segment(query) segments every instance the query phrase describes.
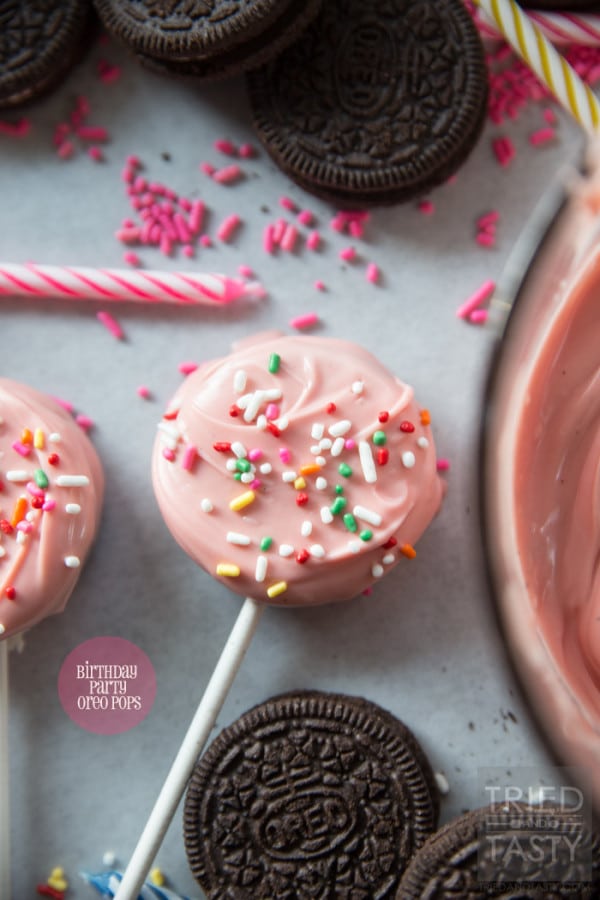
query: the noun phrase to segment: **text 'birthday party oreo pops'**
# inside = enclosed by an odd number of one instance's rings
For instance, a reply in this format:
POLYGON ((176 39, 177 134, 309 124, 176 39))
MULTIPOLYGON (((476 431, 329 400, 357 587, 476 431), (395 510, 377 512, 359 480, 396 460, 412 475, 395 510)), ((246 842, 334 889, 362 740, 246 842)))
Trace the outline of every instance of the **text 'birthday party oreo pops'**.
POLYGON ((134 899, 151 864, 252 637, 262 610, 268 605, 312 605, 352 598, 400 563, 416 556, 414 545, 440 507, 445 487, 438 474, 428 411, 416 405, 411 389, 366 350, 350 342, 312 336, 290 337, 270 331, 236 344, 230 356, 207 363, 188 377, 174 397, 160 423, 153 456, 153 482, 160 509, 175 538, 200 566, 247 598, 116 893, 117 900, 134 899))

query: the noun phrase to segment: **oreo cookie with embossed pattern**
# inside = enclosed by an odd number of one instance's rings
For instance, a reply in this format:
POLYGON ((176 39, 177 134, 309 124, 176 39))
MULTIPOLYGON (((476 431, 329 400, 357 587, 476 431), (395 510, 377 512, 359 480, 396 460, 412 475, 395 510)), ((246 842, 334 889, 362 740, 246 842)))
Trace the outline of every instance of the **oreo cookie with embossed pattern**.
POLYGON ((395 900, 456 900, 461 897, 479 900, 498 898, 505 900, 594 900, 600 896, 600 839, 591 830, 585 816, 579 810, 541 805, 529 806, 515 802, 505 805, 498 804, 468 812, 449 823, 430 838, 414 857, 401 880, 395 900))
POLYGON ((17 106, 34 98, 55 86, 66 74, 79 57, 92 10, 91 3, 83 0, 6 0, 0 0, 0 109, 17 106))
POLYGON ((185 798, 184 831, 187 854, 193 874, 211 900, 235 900, 333 898, 353 900, 394 898, 401 874, 412 855, 435 829, 438 812, 438 793, 429 763, 412 733, 391 714, 366 700, 348 696, 306 691, 278 696, 250 710, 219 735, 196 766, 185 798))
POLYGON ((466 158, 480 134, 487 108, 487 76, 483 48, 476 27, 461 0, 328 0, 316 20, 298 41, 277 59, 247 77, 256 130, 269 153, 286 174, 307 190, 343 206, 386 204, 412 199, 446 180, 466 158))
POLYGON ((160 73, 199 78, 218 78, 236 74, 264 64, 288 46, 312 20, 320 9, 322 0, 169 0, 93 0, 107 29, 124 42, 144 65, 160 73))

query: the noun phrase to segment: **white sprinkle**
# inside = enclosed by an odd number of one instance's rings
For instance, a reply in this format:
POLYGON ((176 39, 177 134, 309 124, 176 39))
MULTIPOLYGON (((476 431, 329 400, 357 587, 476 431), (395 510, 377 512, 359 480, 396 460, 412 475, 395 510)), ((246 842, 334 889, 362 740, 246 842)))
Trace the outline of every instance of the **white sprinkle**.
POLYGON ((324 451, 330 450, 332 446, 332 442, 331 439, 327 438, 323 438, 319 443, 319 449, 322 450, 326 450, 324 451))
POLYGON ((260 430, 265 430, 267 426, 268 422, 266 415, 262 414, 257 417, 256 423, 256 427, 260 430))
POLYGON ((352 385, 352 392, 357 395, 363 394, 362 393, 364 389, 364 382, 360 381, 355 381, 352 385))
POLYGON ((242 369, 235 371, 233 382, 233 389, 237 394, 241 394, 245 391, 247 382, 247 376, 246 372, 242 369))
POLYGON ((6 630, 4 625, 0 623, 0 634, 3 634, 5 631, 6 630))
POLYGON ((245 446, 241 442, 237 441, 231 444, 231 449, 237 458, 246 458, 247 452, 245 446))
POLYGON ((361 550, 363 545, 361 541, 353 539, 353 540, 348 541, 348 548, 351 553, 355 554, 359 554, 361 550))
POLYGON ((21 545, 25 543, 27 538, 27 534, 23 531, 18 531, 16 535, 16 539, 17 543, 21 545))
POLYGON ((243 415, 244 421, 248 423, 254 420, 258 415, 260 408, 264 401, 264 391, 255 391, 248 399, 246 407, 243 415))
POLYGON ((323 437, 324 431, 324 425, 321 423, 313 423, 311 430, 311 439, 319 441, 323 437))
POLYGON ((321 507, 320 513, 321 519, 324 524, 330 524, 333 520, 333 514, 328 506, 321 507))
POLYGON ((270 463, 264 463, 260 465, 259 470, 261 474, 266 475, 271 473, 272 471, 272 464, 270 463))
POLYGON ((282 480, 286 483, 293 483, 296 479, 298 477, 296 472, 291 470, 285 470, 282 474, 282 480))
POLYGON ((80 561, 79 557, 73 555, 69 555, 64 558, 64 562, 66 567, 75 569, 80 566, 80 561))
POLYGON ((226 460, 226 467, 228 471, 233 472, 237 471, 236 459, 230 458, 226 460))
POLYGON ((429 446, 429 442, 427 438, 423 436, 422 436, 417 439, 417 443, 419 447, 423 449, 427 449, 429 446))
POLYGON ((288 428, 289 424, 289 419, 287 416, 283 416, 273 422, 280 431, 284 431, 288 428))
POLYGON ((0 545, 0 558, 4 557, 6 553, 5 549, 4 547, 0 545))
POLYGON ((253 481, 255 477, 255 473, 250 471, 241 474, 240 481, 245 484, 249 484, 253 481))
POLYGON ((356 505, 353 509, 353 516, 374 526, 380 526, 382 522, 382 516, 375 511, 360 505, 356 505))
POLYGON ((406 451, 402 453, 402 462, 405 467, 410 469, 410 468, 414 467, 416 460, 414 453, 411 451, 406 451))
POLYGON ((60 443, 61 441, 61 437, 60 433, 56 432, 54 432, 49 435, 48 440, 52 443, 60 443))
POLYGON ((78 515, 81 511, 81 505, 74 503, 68 503, 65 507, 66 512, 71 515, 78 515))
POLYGON ((440 772, 435 772, 434 775, 435 779, 438 789, 442 795, 448 794, 450 790, 449 782, 444 774, 440 772))
POLYGON ((319 454, 321 450, 320 446, 317 444, 315 445, 311 445, 310 450, 311 454, 315 455, 319 454))
POLYGON ((316 463, 322 467, 325 466, 327 461, 325 457, 321 456, 317 456, 315 460, 316 463))
POLYGON ((392 564, 394 562, 395 558, 394 553, 390 553, 385 555, 384 556, 382 560, 383 564, 388 565, 392 564))
POLYGON ((251 541, 250 537, 242 533, 234 532, 229 530, 226 535, 227 542, 237 545, 242 546, 246 546, 250 545, 251 541))
POLYGON ((31 522, 35 521, 36 515, 36 514, 34 510, 32 510, 27 513, 25 517, 26 521, 31 522))
POLYGON ((318 476, 315 482, 315 485, 318 490, 324 490, 327 488, 328 484, 327 479, 322 476, 318 476))
POLYGON ((56 478, 56 485, 63 487, 84 487, 89 485, 89 478, 84 475, 61 475, 56 478))
POLYGON ((301 525, 301 534, 303 537, 307 537, 311 535, 313 526, 312 522, 309 520, 304 520, 301 525))
POLYGON ((335 437, 339 437, 344 435, 352 428, 352 423, 348 420, 339 420, 339 421, 331 425, 328 430, 329 434, 335 437))
POLYGON ((203 512, 207 513, 211 513, 214 509, 213 504, 209 498, 203 498, 200 503, 200 507, 203 512))
POLYGON ((322 545, 318 544, 313 544, 315 545, 310 546, 309 550, 310 554, 316 558, 323 558, 325 555, 325 551, 322 545))
POLYGON ((371 569, 371 572, 374 577, 377 578, 381 577, 383 575, 384 571, 383 567, 379 564, 374 564, 371 569))
POLYGON ((178 427, 169 422, 158 422, 157 428, 161 433, 172 441, 177 442, 180 436, 180 431, 178 427))
POLYGON ((335 439, 331 448, 331 454, 334 458, 340 456, 343 451, 345 445, 345 441, 343 437, 339 437, 335 439))
POLYGON ((263 582, 266 578, 268 566, 268 561, 266 556, 260 555, 256 559, 255 576, 255 580, 258 582, 263 582))
POLYGON ((368 442, 363 440, 364 441, 359 441, 358 450, 359 448, 359 457, 364 477, 366 482, 371 484, 377 482, 377 474, 375 465, 372 454, 371 448, 368 442))
POLYGON ((113 869, 116 862, 116 854, 112 851, 106 851, 102 857, 102 861, 103 865, 113 869))
POLYGON ((5 475, 7 481, 12 482, 18 483, 22 482, 26 482, 30 480, 30 473, 24 470, 8 470, 5 475))
POLYGON ((273 401, 281 399, 283 395, 281 388, 271 388, 263 391, 264 399, 267 401, 273 401))
POLYGON ((287 557, 291 556, 294 552, 294 547, 289 544, 281 544, 279 547, 279 555, 283 557, 287 557))

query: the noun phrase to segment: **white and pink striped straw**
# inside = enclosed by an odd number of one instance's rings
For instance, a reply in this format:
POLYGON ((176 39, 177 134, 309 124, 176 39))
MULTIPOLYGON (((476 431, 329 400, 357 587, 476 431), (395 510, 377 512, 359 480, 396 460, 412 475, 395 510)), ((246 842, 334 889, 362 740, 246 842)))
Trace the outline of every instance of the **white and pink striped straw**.
MULTIPOLYGON (((528 13, 530 19, 536 24, 544 36, 555 45, 578 44, 584 46, 600 46, 600 14, 581 14, 565 12, 528 11, 528 13)), ((482 16, 479 10, 474 9, 474 19, 482 37, 497 40, 503 39, 503 35, 500 29, 487 19, 482 16)))
POLYGON ((241 298, 261 298, 265 296, 264 288, 256 282, 249 282, 219 274, 170 272, 146 270, 130 270, 25 264, 0 263, 0 297, 56 298, 78 300, 123 301, 188 305, 224 305, 241 298))

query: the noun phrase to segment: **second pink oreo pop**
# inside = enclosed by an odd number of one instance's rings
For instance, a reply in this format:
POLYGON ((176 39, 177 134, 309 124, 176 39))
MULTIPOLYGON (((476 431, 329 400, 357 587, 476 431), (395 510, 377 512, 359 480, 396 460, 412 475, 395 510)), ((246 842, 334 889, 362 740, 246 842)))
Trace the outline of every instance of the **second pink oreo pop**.
POLYGON ((175 538, 196 562, 236 592, 267 603, 283 605, 312 605, 346 599, 359 593, 414 552, 412 548, 440 507, 443 493, 428 416, 415 401, 412 388, 395 377, 374 356, 353 343, 321 337, 289 337, 269 332, 236 345, 231 355, 206 364, 187 378, 173 399, 159 429, 153 460, 154 486, 160 509, 175 538))

